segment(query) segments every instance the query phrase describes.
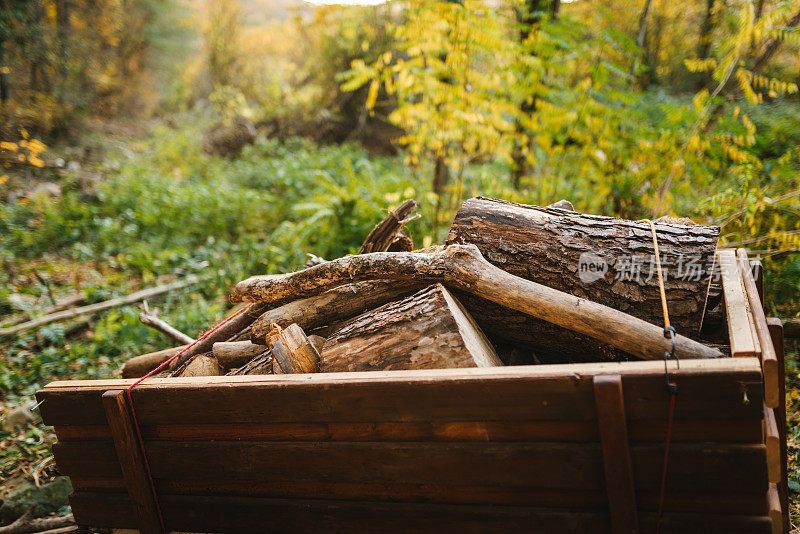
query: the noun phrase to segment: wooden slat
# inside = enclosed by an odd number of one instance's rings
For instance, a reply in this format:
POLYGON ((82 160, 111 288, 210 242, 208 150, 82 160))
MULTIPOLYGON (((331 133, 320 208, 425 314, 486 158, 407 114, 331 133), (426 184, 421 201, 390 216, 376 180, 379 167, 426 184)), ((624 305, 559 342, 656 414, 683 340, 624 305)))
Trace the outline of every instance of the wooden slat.
MULTIPOLYGON (((148 425, 140 427, 145 440, 160 441, 244 440, 255 441, 513 441, 594 442, 600 440, 596 421, 516 421, 512 424, 502 421, 445 421, 417 422, 274 423, 181 425, 148 425)), ((762 441, 762 422, 755 418, 735 420, 676 420, 673 425, 672 442, 758 443, 762 441)), ((666 436, 666 426, 662 416, 655 420, 629 421, 628 433, 630 442, 663 443, 666 436)), ((103 425, 59 426, 54 428, 59 441, 102 441, 111 439, 108 427, 103 425)))
MULTIPOLYGON (((195 478, 238 480, 350 482, 355 483, 402 483, 458 485, 509 485, 533 488, 559 488, 604 489, 602 455, 598 445, 555 443, 439 443, 303 442, 150 442, 145 446, 154 479, 181 479, 191 472, 195 478)), ((669 488, 676 490, 707 491, 737 487, 766 493, 767 485, 765 445, 676 444, 671 448, 669 488)), ((86 442, 55 443, 53 450, 59 469, 67 475, 96 478, 121 476, 111 444, 86 442)), ((630 447, 636 490, 652 490, 659 485, 663 445, 637 445, 630 447)))
POLYGON ((737 264, 736 253, 731 249, 722 249, 717 252, 717 261, 720 267, 721 278, 732 357, 752 357, 757 355, 756 345, 751 330, 751 323, 747 308, 748 303, 744 288, 741 274, 737 264))
POLYGON ((758 292, 749 267, 749 262, 746 250, 738 248, 737 255, 739 262, 739 269, 742 276, 756 331, 761 347, 761 360, 764 385, 764 396, 766 404, 771 408, 776 408, 781 401, 780 396, 780 372, 778 368, 778 362, 775 350, 773 346, 762 305, 759 298, 758 292))
POLYGON ((638 521, 636 500, 624 408, 622 382, 620 375, 606 375, 593 378, 597 411, 597 416, 603 459, 606 489, 608 498, 613 534, 638 534, 638 521))
MULTIPOLYGON (((582 510, 557 510, 520 507, 363 502, 250 498, 165 496, 162 500, 167 525, 170 530, 198 531, 252 532, 254 524, 279 532, 301 532, 324 531, 347 532, 505 532, 514 531, 535 534, 611 534, 608 513, 582 510)), ((771 523, 768 517, 701 514, 666 514, 659 530, 663 534, 771 534, 771 523)), ((99 526, 135 527, 127 497, 119 494, 97 494, 77 492, 69 498, 77 521, 99 526)), ((655 514, 643 514, 642 531, 653 532, 655 525, 655 514)))
POLYGON ((776 484, 770 484, 767 495, 767 499, 770 519, 772 523, 772 534, 782 534, 785 529, 783 522, 783 513, 781 507, 780 498, 776 484))
MULTIPOLYGON (((591 421, 595 416, 592 380, 595 375, 620 373, 626 393, 626 414, 630 420, 653 420, 653 413, 661 413, 668 400, 663 383, 663 362, 632 362, 628 364, 595 364, 583 375, 573 366, 522 366, 510 374, 506 368, 461 369, 463 376, 446 372, 402 371, 246 377, 206 377, 199 383, 192 379, 158 379, 140 385, 132 392, 141 425, 241 424, 298 422, 313 423, 412 421, 591 421), (300 377, 290 381, 284 377, 300 377)), ((752 399, 761 395, 761 375, 757 359, 735 359, 681 361, 681 400, 675 419, 761 419, 760 405, 744 402, 744 392, 752 399)), ((53 426, 102 425, 106 419, 98 398, 107 389, 125 387, 127 380, 112 381, 79 381, 74 384, 57 383, 37 393, 44 423, 53 426)))
POLYGON ((764 441, 766 446, 767 462, 769 481, 776 484, 780 482, 781 478, 781 456, 780 437, 777 424, 773 410, 765 405, 764 408, 764 441))
POLYGON ((762 306, 764 305, 764 294, 763 271, 763 263, 759 260, 751 260, 749 263, 753 276, 762 306))
POLYGON ((103 403, 113 438, 116 454, 134 511, 138 528, 144 534, 159 534, 163 532, 155 500, 146 470, 144 457, 135 430, 130 407, 127 401, 124 390, 112 390, 103 394, 103 403))
POLYGON ((788 534, 790 526, 789 515, 788 480, 787 424, 785 384, 785 359, 782 321, 777 318, 768 318, 767 322, 773 347, 778 361, 779 383, 779 399, 778 406, 774 408, 780 438, 781 458, 781 480, 777 487, 783 513, 783 519, 784 531, 788 534))
MULTIPOLYGON (((277 482, 191 479, 169 480, 160 479, 156 481, 157 495, 208 495, 254 497, 389 501, 396 502, 426 502, 460 504, 484 504, 605 510, 609 504, 605 490, 572 489, 568 490, 534 489, 517 486, 497 486, 475 485, 453 486, 434 484, 383 484, 328 482, 277 482)), ((763 492, 736 492, 729 489, 712 492, 672 492, 665 496, 664 510, 670 512, 719 513, 742 515, 767 515, 767 508, 763 492)), ((70 477, 75 491, 124 493, 126 489, 121 478, 86 478, 70 477)), ((637 493, 637 505, 641 511, 657 511, 659 492, 655 490, 637 493)))

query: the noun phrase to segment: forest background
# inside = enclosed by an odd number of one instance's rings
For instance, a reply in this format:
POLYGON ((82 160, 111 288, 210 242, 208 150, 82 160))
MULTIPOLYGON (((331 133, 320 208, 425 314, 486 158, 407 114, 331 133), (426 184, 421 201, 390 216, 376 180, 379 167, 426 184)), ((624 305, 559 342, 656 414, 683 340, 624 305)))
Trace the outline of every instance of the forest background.
MULTIPOLYGON (((800 0, 690 0, 685 2, 602 0, 397 0, 373 6, 320 6, 283 0, 0 0, 0 326, 33 317, 73 297, 89 304, 197 273, 202 281, 150 304, 160 308, 160 316, 190 335, 225 315, 230 284, 248 275, 297 268, 309 252, 329 259, 355 251, 377 220, 406 197, 419 200, 423 217, 409 228, 418 247, 441 241, 461 201, 478 193, 536 205, 569 198, 578 210, 636 219, 669 214, 721 226, 723 245, 747 247, 765 266, 767 314, 790 320, 800 315, 800 0)), ((139 323, 136 304, 0 339, 0 410, 5 418, 31 405, 33 393, 51 379, 114 377, 122 360, 172 343, 139 323)), ((51 463, 52 431, 34 420, 0 429, 0 482, 7 488, 43 474, 51 463)), ((789 344, 787 395, 793 497, 800 491, 800 379, 796 341, 789 344)), ((0 519, 12 521, 15 511, 5 507, 0 519)))

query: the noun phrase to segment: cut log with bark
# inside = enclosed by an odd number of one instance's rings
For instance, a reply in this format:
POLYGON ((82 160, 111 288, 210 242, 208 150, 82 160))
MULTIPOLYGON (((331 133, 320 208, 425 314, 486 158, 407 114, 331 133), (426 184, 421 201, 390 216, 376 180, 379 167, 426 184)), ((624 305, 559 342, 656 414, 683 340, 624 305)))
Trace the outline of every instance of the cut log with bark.
MULTIPOLYGON (((655 269, 652 233, 648 223, 578 213, 560 208, 528 206, 487 198, 473 198, 462 204, 451 227, 446 243, 474 244, 492 264, 512 274, 619 310, 654 324, 663 325, 662 306, 655 269)), ((678 332, 690 337, 698 337, 719 230, 715 227, 686 224, 671 224, 655 222, 671 322, 678 332)), ((459 297, 491 339, 502 342, 512 341, 525 344, 549 363, 570 361, 615 360, 626 358, 625 354, 608 345, 598 345, 595 340, 532 317, 504 310, 496 304, 475 296, 458 293, 459 297)), ((710 307, 716 305, 719 293, 713 293, 709 301, 710 307)))
MULTIPOLYGON (((489 198, 472 198, 463 204, 455 217, 446 243, 475 244, 488 261, 511 274, 615 308, 655 324, 663 324, 662 307, 655 267, 652 231, 648 223, 573 212, 566 210, 523 205, 489 198)), ((718 227, 696 225, 656 223, 656 229, 671 323, 679 332, 689 335, 698 334, 719 233, 718 227)))
POLYGON ((410 198, 399 205, 397 209, 390 212, 368 235, 361 247, 360 254, 393 250, 394 251, 409 251, 413 249, 413 243, 402 231, 406 224, 420 216, 409 216, 417 206, 417 202, 410 198))
POLYGON ((248 341, 237 341, 235 342, 218 342, 213 345, 212 352, 221 367, 228 369, 242 366, 269 349, 263 345, 258 345, 248 341))
POLYGON ((222 369, 217 361, 213 356, 202 354, 194 357, 177 376, 186 377, 209 376, 218 376, 223 374, 222 369))
POLYGON ((313 373, 319 371, 320 354, 315 346, 307 337, 301 328, 296 324, 291 324, 286 329, 273 324, 271 333, 268 339, 273 357, 273 373, 281 374, 313 373))
POLYGON ((387 304, 363 314, 347 323, 344 327, 327 339, 323 348, 320 370, 326 372, 481 367, 498 366, 503 365, 493 348, 469 314, 452 294, 442 284, 434 284, 400 301, 387 304))
POLYGON ((133 357, 126 361, 123 365, 121 371, 123 378, 138 378, 145 375, 159 366, 185 348, 186 345, 183 346, 170 348, 155 352, 133 357))
POLYGON ((333 322, 342 321, 352 318, 368 310, 409 295, 426 285, 413 280, 374 280, 350 284, 335 288, 316 296, 294 301, 264 313, 253 323, 250 333, 250 338, 253 343, 266 344, 266 338, 273 323, 284 328, 295 322, 306 332, 333 322))
MULTIPOLYGON (((290 274, 252 277, 237 284, 230 297, 234 300, 251 300, 268 304, 288 297, 303 298, 349 283, 371 279, 411 279, 442 283, 524 313, 586 335, 644 359, 661 359, 673 344, 664 337, 662 328, 607 306, 554 289, 513 275, 487 262, 475 245, 452 245, 431 253, 375 253, 345 257, 290 274)), ((720 352, 678 334, 676 354, 680 359, 722 357, 720 352)))

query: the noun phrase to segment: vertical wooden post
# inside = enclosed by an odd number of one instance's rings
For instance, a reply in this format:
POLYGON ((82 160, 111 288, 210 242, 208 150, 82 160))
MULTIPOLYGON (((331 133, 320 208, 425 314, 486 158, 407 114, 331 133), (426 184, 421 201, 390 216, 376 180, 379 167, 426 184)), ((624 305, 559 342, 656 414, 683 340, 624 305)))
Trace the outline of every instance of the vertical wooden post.
POLYGON ((785 397, 785 358, 782 320, 776 318, 768 318, 767 323, 772 343, 778 362, 780 399, 778 405, 774 410, 775 419, 777 424, 780 443, 781 473, 781 480, 777 485, 783 516, 784 532, 789 533, 788 466, 787 437, 787 427, 785 397))
POLYGON ((102 399, 118 458, 119 463, 128 492, 133 504, 135 516, 139 527, 139 531, 143 534, 163 534, 155 499, 146 470, 144 458, 133 423, 131 408, 127 401, 125 390, 112 390, 104 393, 102 399))
POLYGON ((599 375, 594 377, 594 388, 601 445, 603 454, 606 485, 613 534, 638 534, 639 530, 633 475, 630 455, 621 379, 620 375, 599 375))

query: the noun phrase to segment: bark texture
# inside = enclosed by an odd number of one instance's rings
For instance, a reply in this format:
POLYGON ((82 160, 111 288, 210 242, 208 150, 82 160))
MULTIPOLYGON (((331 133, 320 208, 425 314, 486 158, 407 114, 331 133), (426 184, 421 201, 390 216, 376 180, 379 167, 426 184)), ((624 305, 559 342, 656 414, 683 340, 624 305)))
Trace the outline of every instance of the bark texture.
POLYGON ((352 320, 326 340, 319 369, 324 372, 445 368, 483 367, 503 365, 493 348, 474 321, 456 299, 440 284, 436 284, 398 302, 390 303, 368 312, 352 320))
MULTIPOLYGON (((612 307, 657 325, 663 325, 662 307, 655 268, 650 259, 654 253, 650 226, 645 222, 582 214, 558 209, 527 206, 488 198, 474 198, 465 202, 457 214, 446 242, 475 244, 489 262, 517 276, 612 307), (594 257, 607 267, 604 273, 594 276, 588 270, 587 261, 581 262, 582 254, 585 259, 594 257)), ((684 335, 698 335, 719 229, 715 227, 663 223, 655 222, 671 323, 684 335), (685 272, 692 265, 703 265, 701 276, 679 278, 678 267, 682 258, 685 272), (690 257, 698 260, 690 266, 686 260, 690 257)), ((480 323, 486 314, 473 310, 480 323)), ((525 329, 528 325, 522 321, 520 327, 525 329)))
POLYGON ((272 323, 285 328, 294 322, 307 332, 334 322, 347 320, 368 310, 409 295, 426 285, 413 280, 373 280, 351 284, 335 288, 316 296, 294 301, 264 313, 254 322, 250 331, 250 338, 253 343, 264 345, 272 323))
MULTIPOLYGON (((664 337, 662 328, 610 307, 518 277, 494 266, 485 259, 475 245, 452 245, 425 253, 374 253, 341 258, 301 271, 281 275, 255 276, 238 283, 231 294, 232 299, 271 303, 293 296, 297 298, 308 297, 345 284, 372 279, 410 279, 440 282, 525 314, 533 316, 612 345, 642 359, 661 359, 672 347, 672 343, 664 337)), ((678 335, 675 355, 680 358, 713 358, 723 356, 718 350, 707 347, 682 335, 678 335)))
POLYGON ((413 247, 412 240, 402 232, 404 225, 420 216, 409 217, 417 206, 417 202, 411 198, 401 203, 396 210, 391 211, 370 233, 365 240, 359 252, 360 254, 385 251, 410 251, 413 247))

